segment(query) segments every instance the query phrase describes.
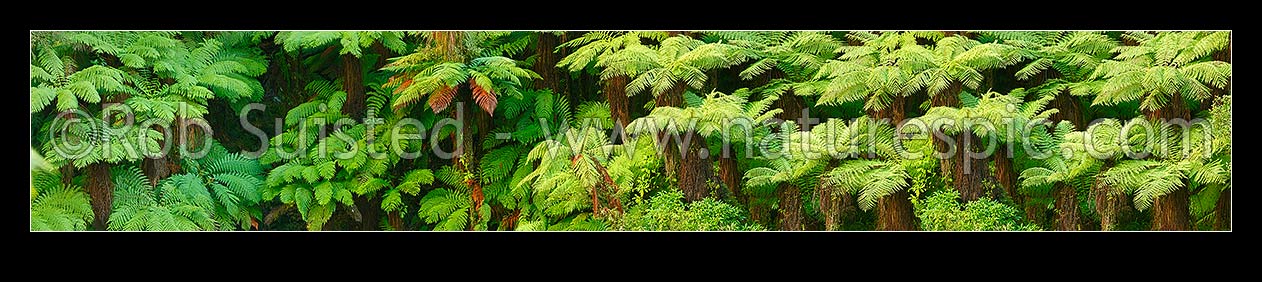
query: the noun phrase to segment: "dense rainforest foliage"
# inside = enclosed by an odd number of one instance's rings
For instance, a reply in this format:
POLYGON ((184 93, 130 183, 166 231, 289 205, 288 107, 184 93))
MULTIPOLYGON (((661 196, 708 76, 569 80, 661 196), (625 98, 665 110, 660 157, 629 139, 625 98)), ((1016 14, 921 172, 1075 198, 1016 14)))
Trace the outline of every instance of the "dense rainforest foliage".
POLYGON ((592 31, 538 32, 478 31, 82 32, 31 32, 31 230, 730 230, 1230 230, 1231 160, 1230 32, 883 31, 879 32, 592 31))

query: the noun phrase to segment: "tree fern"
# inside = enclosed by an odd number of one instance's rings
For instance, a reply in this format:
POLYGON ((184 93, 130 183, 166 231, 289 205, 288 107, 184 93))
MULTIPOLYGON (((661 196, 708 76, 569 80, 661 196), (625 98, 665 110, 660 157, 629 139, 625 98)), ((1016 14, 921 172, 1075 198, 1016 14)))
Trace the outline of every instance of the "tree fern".
MULTIPOLYGON (((488 113, 494 114, 500 96, 519 96, 525 80, 540 79, 539 75, 530 70, 517 65, 513 59, 496 55, 477 57, 467 60, 439 62, 435 60, 433 52, 446 52, 439 50, 417 50, 419 51, 400 58, 381 69, 396 73, 385 86, 397 87, 396 96, 392 105, 395 108, 402 108, 419 101, 428 95, 428 105, 435 113, 440 112, 448 107, 459 89, 468 89, 472 100, 488 113)), ((456 36, 476 36, 480 33, 456 34, 456 36)))
MULTIPOLYGON (((1228 184, 1231 168, 1230 160, 1223 152, 1229 152, 1229 145, 1213 140, 1221 138, 1203 138, 1208 131, 1214 130, 1211 121, 1208 129, 1202 122, 1182 130, 1191 131, 1178 134, 1171 124, 1159 123, 1154 126, 1159 134, 1136 134, 1127 140, 1130 144, 1145 144, 1138 150, 1139 154, 1131 154, 1127 156, 1154 156, 1149 158, 1121 160, 1117 165, 1102 173, 1103 181, 1119 192, 1134 195, 1134 204, 1137 209, 1144 210, 1152 206, 1154 199, 1171 193, 1178 189, 1187 189, 1197 192, 1203 186, 1221 187, 1228 184), (1191 138, 1183 138, 1184 134, 1191 138)), ((1230 136, 1229 126, 1225 131, 1218 131, 1226 136, 1230 136)), ((1137 123, 1143 120, 1137 118, 1133 123, 1137 123)))
POLYGON ((806 94, 821 94, 818 104, 833 105, 856 101, 864 101, 864 108, 868 110, 883 110, 889 106, 897 96, 907 96, 916 89, 908 88, 914 74, 914 69, 901 65, 904 56, 914 55, 913 50, 920 50, 911 33, 895 32, 886 32, 879 35, 859 32, 847 36, 858 40, 863 44, 858 46, 840 46, 836 49, 843 53, 838 59, 819 63, 818 71, 814 73, 814 79, 827 82, 824 86, 815 88, 807 87, 800 90, 806 94))
POLYGON ((61 175, 54 170, 32 170, 31 227, 31 231, 79 231, 86 230, 94 217, 89 200, 89 196, 82 188, 72 185, 61 185, 61 175))
MULTIPOLYGON (((983 43, 957 35, 940 39, 931 49, 916 45, 907 45, 899 49, 902 53, 898 54, 898 65, 913 74, 906 85, 905 93, 925 89, 932 97, 957 84, 970 89, 977 89, 984 78, 980 71, 1010 66, 1028 58, 1029 54, 1013 46, 997 43, 983 43)), ((944 93, 949 96, 957 93, 944 93)))
POLYGON ((597 66, 602 68, 602 79, 618 75, 624 75, 633 77, 626 87, 628 96, 648 91, 655 97, 663 93, 668 89, 680 85, 700 90, 707 79, 705 71, 729 67, 744 62, 755 56, 754 51, 747 48, 721 43, 707 43, 684 36, 677 36, 663 40, 656 49, 646 46, 635 44, 611 54, 611 59, 599 62, 597 66))
POLYGON ((213 201, 201 182, 189 177, 177 176, 160 181, 157 187, 150 186, 147 178, 135 167, 118 167, 113 172, 115 184, 114 210, 109 220, 109 230, 144 231, 182 231, 215 230, 213 201))
POLYGON ((1101 79, 1105 81, 1100 87, 1099 93, 1093 101, 1092 105, 1114 105, 1129 101, 1139 101, 1141 110, 1156 111, 1172 103, 1172 99, 1177 94, 1184 99, 1203 100, 1210 97, 1210 87, 1225 88, 1231 73, 1231 63, 1213 60, 1207 57, 1210 53, 1227 47, 1228 32, 1163 32, 1151 38, 1142 40, 1139 46, 1120 46, 1114 50, 1119 53, 1113 60, 1108 60, 1100 64, 1091 75, 1092 78, 1101 79))
POLYGON ((249 230, 262 216, 259 206, 261 201, 259 189, 264 185, 262 169, 257 160, 252 159, 238 153, 230 153, 216 142, 212 142, 207 154, 201 158, 193 159, 185 159, 184 174, 173 175, 172 178, 197 184, 201 189, 207 190, 214 203, 212 208, 215 212, 214 216, 221 230, 231 230, 236 229, 249 230))
POLYGON ((33 52, 39 52, 32 55, 31 70, 31 113, 39 112, 56 100, 56 110, 62 111, 80 108, 81 103, 101 103, 102 98, 128 91, 123 82, 124 72, 108 66, 94 65, 82 68, 67 55, 59 54, 54 46, 40 46, 34 47, 33 52))

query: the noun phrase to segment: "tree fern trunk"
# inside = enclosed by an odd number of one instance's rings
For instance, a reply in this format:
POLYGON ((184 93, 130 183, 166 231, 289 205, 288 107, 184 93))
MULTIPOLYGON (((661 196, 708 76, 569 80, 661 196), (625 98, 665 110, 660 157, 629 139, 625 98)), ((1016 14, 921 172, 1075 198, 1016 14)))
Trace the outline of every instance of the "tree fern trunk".
POLYGON ((185 132, 179 129, 180 122, 178 118, 170 128, 164 128, 154 125, 153 129, 161 131, 164 135, 168 135, 173 141, 174 147, 167 151, 157 158, 143 158, 141 165, 142 169, 150 181, 150 185, 155 185, 161 180, 175 173, 179 170, 179 163, 171 161, 173 159, 179 159, 179 147, 184 146, 188 146, 189 150, 196 151, 192 146, 190 141, 200 139, 190 132, 185 132))
POLYGON ((87 165, 88 174, 87 177, 87 189, 90 195, 90 201, 94 215, 94 226, 95 230, 107 230, 109 218, 112 210, 113 186, 110 169, 110 164, 102 162, 98 162, 87 165))
POLYGON ((1156 198, 1152 206, 1152 230, 1170 231, 1185 230, 1190 230, 1191 226, 1189 218, 1189 198, 1187 188, 1180 188, 1170 193, 1156 198))
MULTIPOLYGON (((659 138, 665 141, 658 146, 665 146, 665 164, 667 175, 677 174, 679 170, 681 153, 680 144, 676 143, 668 132, 659 133, 659 138)), ((655 97, 655 107, 682 107, 683 103, 682 96, 686 88, 682 83, 677 83, 666 91, 655 97)), ((676 124, 681 128, 688 125, 685 121, 684 124, 676 124)), ((682 186, 683 180, 681 176, 680 181, 682 186)))
MULTIPOLYGON (((149 177, 150 185, 155 185, 160 180, 167 177, 173 173, 169 168, 169 160, 167 159, 179 149, 172 148, 176 150, 170 150, 164 153, 160 156, 156 158, 144 158, 142 162, 142 167, 145 174, 149 177)), ((174 133, 179 131, 172 128, 164 128, 154 125, 153 129, 164 131, 164 133, 174 133)), ((172 138, 177 142, 172 144, 181 144, 179 138, 172 134, 172 138)))
POLYGON ((70 185, 74 177, 75 169, 73 164, 69 164, 64 165, 60 168, 61 180, 62 185, 70 185))
MULTIPOLYGON (((383 45, 381 40, 377 40, 372 43, 371 48, 372 52, 379 55, 376 59, 371 62, 370 69, 375 70, 379 69, 389 62, 388 59, 396 55, 383 45)), ((363 63, 361 59, 361 64, 363 63)))
MULTIPOLYGON (((949 158, 940 158, 940 169, 945 174, 951 174, 956 188, 965 202, 979 199, 985 192, 981 181, 986 178, 987 168, 987 159, 971 159, 968 153, 981 151, 980 145, 982 140, 969 131, 964 131, 953 136, 956 145, 954 154, 949 158)), ((958 96, 962 89, 962 85, 954 81, 948 88, 931 97, 931 107, 960 107, 961 103, 958 96)), ((949 144, 937 137, 932 138, 935 147, 940 153, 949 151, 949 144)))
POLYGON ((393 230, 398 231, 405 230, 404 222, 402 217, 398 211, 394 211, 387 214, 387 220, 393 230))
POLYGON ((1017 192, 1016 181, 1018 176, 1015 170, 1013 159, 1014 156, 1009 156, 1009 152, 1004 144, 1000 144, 993 156, 995 167, 995 178, 999 185, 1010 199, 1019 206, 1022 204, 1023 197, 1017 192))
MULTIPOLYGON (((461 124, 458 138, 453 137, 453 143, 455 147, 453 159, 453 167, 459 171, 476 175, 477 165, 477 147, 474 142, 477 138, 474 134, 474 127, 478 126, 481 109, 470 102, 471 98, 471 91, 466 83, 458 86, 455 104, 452 114, 461 124)), ((468 231, 472 229, 481 213, 477 210, 481 207, 482 194, 479 182, 475 176, 473 179, 468 179, 464 182, 470 189, 470 202, 474 205, 469 211, 469 218, 468 231)))
MULTIPOLYGON (((958 83, 952 83, 948 88, 930 97, 930 107, 959 107, 961 103, 958 96, 962 89, 962 84, 958 83)), ((944 176, 952 173, 952 158, 940 158, 940 170, 944 176)), ((945 141, 935 136, 930 138, 935 149, 939 152, 946 152, 949 150, 948 145, 945 141)), ((961 142, 956 141, 956 153, 958 154, 963 151, 959 149, 961 142)))
POLYGON ((877 222, 876 230, 891 231, 905 231, 918 230, 918 226, 910 199, 910 195, 907 189, 902 189, 892 194, 878 199, 877 222))
MULTIPOLYGON (((907 189, 902 190, 878 199, 877 220, 877 230, 895 231, 896 230, 917 230, 918 226, 907 189)), ((879 120, 889 120, 891 124, 896 125, 902 122, 905 97, 900 96, 896 96, 893 103, 884 109, 877 111, 869 111, 871 116, 879 120)), ((876 156, 861 156, 865 158, 873 158, 876 156)))
POLYGON ((900 95, 896 95, 893 99, 892 103, 889 107, 888 112, 889 110, 892 118, 891 123, 892 125, 897 126, 901 124, 905 120, 906 116, 905 110, 907 97, 900 95))
MULTIPOLYGON (((1100 231, 1111 231, 1118 230, 1120 224, 1128 218, 1131 210, 1130 201, 1125 194, 1114 192, 1111 187, 1106 184, 1101 176, 1097 176, 1094 182, 1092 189, 1093 196, 1095 200, 1096 211, 1100 218, 1100 231)), ((1106 171, 1112 167, 1112 161, 1106 161, 1100 171, 1106 171)))
POLYGON ((1130 38, 1126 36, 1121 36, 1120 38, 1123 46, 1137 46, 1141 43, 1137 41, 1130 38))
POLYGON ((1076 231, 1080 230, 1080 217, 1079 208, 1077 204, 1076 189, 1063 183, 1057 183, 1053 191, 1055 199, 1057 230, 1062 231, 1076 231))
POLYGON ((1050 118, 1053 122, 1068 121, 1074 125, 1074 130, 1085 130, 1085 125, 1083 113, 1081 109, 1081 105, 1078 101, 1078 99, 1070 94, 1068 88, 1057 94, 1051 103, 1051 107, 1058 109, 1058 112, 1051 115, 1050 118))
POLYGON ((822 215, 824 222, 824 231, 831 231, 839 230, 842 223, 841 218, 841 203, 843 196, 835 195, 833 189, 827 184, 825 180, 821 179, 816 189, 817 197, 819 206, 819 210, 822 215))
POLYGON ((359 223, 359 230, 364 231, 375 231, 380 230, 379 225, 381 217, 381 197, 370 197, 372 198, 366 197, 356 197, 355 201, 357 207, 361 212, 361 219, 359 223))
POLYGON ((804 213, 802 208, 800 188, 795 185, 783 183, 778 187, 779 205, 779 217, 778 230, 785 231, 800 231, 805 230, 805 222, 804 213))
MULTIPOLYGON (((798 124, 800 131, 809 131, 809 126, 800 120, 803 116, 803 111, 806 107, 802 98, 789 89, 782 94, 773 104, 773 106, 784 110, 776 116, 783 121, 792 121, 798 124)), ((777 68, 773 68, 767 72, 767 83, 773 80, 784 78, 786 74, 777 68)))
POLYGON ((1022 206, 1025 214, 1026 219, 1040 226, 1044 226, 1047 222, 1047 218, 1044 206, 1040 205, 1034 205, 1033 203, 1034 197, 1027 195, 1022 196, 1023 200, 1022 206))
POLYGON ((702 90, 703 94, 702 95, 710 93, 717 90, 719 84, 718 83, 720 78, 719 73, 720 73, 718 69, 712 69, 706 72, 707 80, 704 89, 702 90))
POLYGON ((629 104, 629 100, 625 93, 626 87, 629 81, 629 77, 620 75, 612 77, 604 83, 603 92, 610 105, 610 111, 616 125, 624 129, 630 121, 629 104))
MULTIPOLYGON (((821 178, 817 187, 817 197, 819 200, 819 209, 824 216, 824 224, 825 230, 831 231, 842 230, 846 223, 855 221, 857 213, 859 212, 853 195, 839 194, 829 186, 826 180, 821 178)), ((823 171, 831 171, 837 164, 837 160, 831 160, 823 171)))
POLYGON ((350 54, 345 54, 341 56, 342 68, 343 88, 346 93, 347 97, 342 109, 342 113, 349 116, 357 121, 364 118, 365 110, 365 93, 362 76, 361 59, 350 54))
POLYGON ((765 201, 760 201, 747 195, 746 196, 746 204, 748 208, 750 216, 750 220, 764 227, 769 226, 773 217, 774 217, 771 212, 770 207, 765 201))
POLYGON ((983 186, 983 181, 986 177, 988 171, 986 159, 973 159, 969 156, 968 151, 980 151, 980 141, 978 137, 969 132, 962 132, 956 135, 956 142, 959 146, 953 159, 951 169, 955 188, 960 192, 962 199, 966 202, 977 200, 984 195, 986 191, 983 186))
POLYGON ((739 199, 743 198, 740 187, 741 183, 741 172, 740 172, 734 151, 724 154, 720 151, 719 162, 719 175, 722 182, 733 196, 739 199))
POLYGON ((705 147, 705 139, 693 130, 688 130, 683 137, 686 143, 687 148, 681 158, 679 174, 679 184, 685 195, 686 200, 690 202, 697 201, 709 196, 709 189, 708 180, 710 179, 712 167, 711 162, 703 151, 705 147))
POLYGON ((1220 230, 1231 231, 1231 195, 1232 189, 1229 188, 1221 192, 1215 206, 1215 214, 1216 216, 1214 226, 1214 230, 1220 230))
POLYGON ((565 95, 571 105, 577 105, 578 100, 573 97, 569 97, 567 91, 562 91, 559 82, 559 75, 556 66, 558 58, 554 52, 559 40, 557 36, 548 32, 537 32, 536 51, 536 61, 532 67, 535 72, 538 73, 541 79, 535 81, 534 88, 541 89, 548 89, 558 95, 565 95))
POLYGON ((465 61, 465 47, 464 49, 465 31, 431 31, 430 42, 439 49, 438 50, 444 61, 451 62, 461 62, 465 61))
POLYGON ((681 82, 674 85, 663 93, 655 97, 655 107, 683 107, 683 95, 686 90, 686 86, 681 82))
POLYGON ((476 116, 473 111, 479 110, 471 101, 471 90, 465 83, 457 86, 457 93, 454 99, 455 106, 450 113, 452 118, 457 120, 460 124, 460 128, 458 132, 453 132, 459 136, 453 136, 453 144, 455 148, 453 156, 453 166, 457 169, 463 172, 470 172, 477 167, 471 164, 474 154, 475 147, 473 141, 475 137, 473 134, 476 116))
POLYGON ((170 152, 168 152, 157 158, 145 158, 142 162, 142 166, 146 175, 147 175, 150 181, 149 185, 155 185, 158 181, 171 175, 171 171, 169 170, 167 165, 168 161, 167 159, 170 152))
MULTIPOLYGON (((1170 193, 1156 198, 1152 207, 1153 218, 1152 223, 1152 230, 1190 230, 1189 198, 1187 189, 1185 185, 1170 193)), ((1179 119, 1188 120, 1190 114, 1180 92, 1174 92, 1167 106, 1154 111, 1146 111, 1145 116, 1152 122, 1168 122, 1172 119, 1179 119)))
POLYGON ((1169 120, 1177 118, 1185 120, 1190 120, 1190 113, 1182 96, 1181 93, 1176 92, 1170 99, 1168 105, 1159 109, 1150 111, 1145 111, 1144 115, 1148 120, 1153 122, 1162 121, 1169 122, 1169 120))

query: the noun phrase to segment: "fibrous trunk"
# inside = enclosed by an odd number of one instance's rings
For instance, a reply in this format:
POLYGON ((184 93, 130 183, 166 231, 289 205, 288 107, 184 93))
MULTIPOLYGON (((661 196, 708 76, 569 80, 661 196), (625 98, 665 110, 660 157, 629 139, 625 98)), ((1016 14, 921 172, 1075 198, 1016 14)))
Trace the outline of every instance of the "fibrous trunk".
MULTIPOLYGON (((1130 205, 1130 201, 1124 194, 1113 191, 1111 186, 1104 182, 1102 176, 1097 176, 1093 184, 1092 192, 1095 203, 1096 213, 1100 216, 1101 231, 1111 231, 1118 230, 1120 223, 1128 219, 1132 209, 1130 205)), ((1112 162, 1106 162, 1100 171, 1105 171, 1112 166, 1112 162)))
POLYGON ((343 89, 346 93, 346 99, 342 109, 342 113, 349 116, 354 119, 360 119, 364 118, 365 110, 365 94, 361 71, 361 59, 351 54, 344 54, 341 59, 342 63, 342 67, 343 89))
POLYGON ((894 193, 878 199, 877 222, 877 230, 890 231, 901 231, 918 230, 918 225, 910 200, 910 195, 907 189, 902 189, 894 193))
POLYGON ((157 181, 171 175, 171 170, 168 165, 169 161, 167 159, 171 152, 167 152, 156 158, 145 158, 142 162, 142 166, 146 175, 150 178, 150 185, 156 185, 157 181))
POLYGON ((1080 222, 1079 210, 1076 199, 1076 189, 1064 183, 1057 183, 1053 191, 1055 199, 1057 230, 1062 231, 1076 231, 1080 230, 1079 220, 1080 222))
POLYGON ((858 208, 852 195, 834 193, 831 189, 825 189, 821 179, 821 186, 816 191, 821 191, 818 196, 820 209, 824 216, 825 230, 830 231, 842 230, 845 224, 855 221, 858 212, 858 208))
POLYGON ((1068 121, 1072 123, 1075 130, 1084 130, 1085 128, 1084 118, 1082 114, 1081 106, 1076 97, 1071 96, 1068 89, 1066 89, 1056 95, 1052 102, 1052 107, 1058 109, 1058 112, 1052 114, 1050 118, 1053 122, 1068 121))
MULTIPOLYGON (((1227 94, 1231 87, 1231 76, 1228 76, 1226 85, 1222 88, 1210 86, 1212 95, 1200 103, 1200 111, 1208 111, 1212 106, 1217 98, 1227 94)), ((1229 63, 1231 62, 1231 41, 1229 37, 1226 48, 1215 52, 1211 55, 1213 60, 1221 61, 1229 63)))
POLYGON ((894 95, 891 104, 884 109, 880 110, 869 110, 868 114, 879 121, 883 119, 888 120, 890 125, 895 126, 899 125, 905 118, 905 111, 904 111, 907 98, 901 95, 894 95))
MULTIPOLYGON (((535 53, 537 57, 532 69, 539 75, 541 79, 535 81, 535 88, 540 89, 548 89, 558 95, 565 95, 560 87, 556 64, 558 60, 554 50, 558 44, 558 37, 550 32, 538 32, 535 53)), ((571 105, 575 105, 576 100, 572 97, 566 96, 571 105)))
POLYGON ((1047 221, 1045 207, 1040 205, 1036 205, 1032 203, 1035 199, 1033 196, 1026 195, 1022 196, 1023 202, 1022 206, 1025 213, 1026 219, 1042 227, 1047 221))
MULTIPOLYGON (((460 171, 476 175, 478 150, 479 146, 473 141, 481 139, 473 134, 475 125, 480 129, 485 126, 487 113, 470 102, 471 92, 468 86, 461 84, 458 89, 456 107, 451 113, 460 123, 459 137, 452 140, 457 145, 453 157, 453 167, 460 171)), ((470 189, 470 200, 474 206, 468 210, 470 221, 468 226, 471 230, 479 220, 483 197, 481 184, 476 177, 464 181, 470 189)), ((485 129, 480 132, 485 133, 485 129)))
POLYGON ((624 92, 630 79, 626 76, 619 75, 611 78, 605 81, 603 91, 609 103, 612 117, 614 120, 615 125, 625 129, 626 125, 630 122, 629 103, 629 99, 624 92))
POLYGON ((94 228, 97 230, 107 230, 109 217, 111 212, 112 206, 113 191, 114 189, 111 177, 110 166, 108 163, 99 162, 87 165, 88 174, 87 177, 87 189, 90 195, 90 202, 94 215, 94 228))
MULTIPOLYGON (((801 96, 795 95, 792 89, 787 89, 772 105, 783 110, 776 117, 784 121, 793 121, 798 125, 800 131, 809 131, 810 124, 806 124, 806 121, 801 120, 804 114, 805 104, 801 96)), ((772 80, 777 79, 781 79, 785 77, 784 71, 772 68, 766 75, 768 83, 772 80)))
MULTIPOLYGON (((910 195, 905 188, 894 193, 878 199, 877 210, 877 230, 885 230, 889 231, 898 230, 916 230, 918 227, 910 199, 910 195)), ((870 115, 879 120, 888 120, 891 124, 896 126, 901 123, 904 117, 904 109, 905 97, 900 95, 895 95, 894 101, 884 109, 868 111, 870 115)), ((863 158, 875 158, 875 156, 868 155, 863 158)))
MULTIPOLYGON (((952 83, 948 88, 932 96, 930 102, 930 107, 960 107, 960 102, 958 96, 962 89, 962 85, 958 83, 952 83)), ((931 139, 934 147, 937 152, 948 152, 949 150, 947 142, 938 138, 934 135, 931 139)), ((940 158, 940 170, 944 176, 951 174, 952 158, 940 158)), ((956 153, 958 154, 963 151, 959 149, 961 143, 956 142, 956 153)))
MULTIPOLYGON (((664 131, 660 133, 659 140, 663 140, 663 144, 657 144, 660 146, 665 146, 664 156, 667 175, 677 174, 680 163, 680 146, 669 133, 664 131)), ((655 107, 682 107, 683 102, 682 97, 685 87, 683 84, 676 84, 664 92, 655 97, 655 107)), ((680 121, 675 126, 681 129, 687 125, 687 121, 680 121)))
MULTIPOLYGON (((1152 208, 1152 230, 1190 230, 1189 197, 1186 185, 1182 185, 1174 191, 1168 194, 1157 197, 1154 201, 1152 208)), ((1173 119, 1188 120, 1190 115, 1184 100, 1179 92, 1175 92, 1166 106, 1156 110, 1146 111, 1145 115, 1150 122, 1169 122, 1173 119)))
POLYGON ((1186 188, 1180 188, 1170 193, 1157 197, 1152 206, 1152 230, 1172 231, 1183 230, 1190 230, 1189 209, 1189 196, 1186 188))
POLYGON ((398 211, 393 211, 388 213, 387 217, 387 221, 393 230, 398 231, 405 229, 404 222, 402 217, 398 211))
POLYGON ((365 197, 355 197, 356 206, 361 212, 361 216, 359 222, 360 231, 374 231, 379 230, 379 224, 381 209, 381 197, 375 197, 369 198, 365 197))
POLYGON ((487 138, 486 136, 490 129, 490 123, 492 118, 489 113, 469 103, 467 110, 471 111, 476 127, 477 132, 474 139, 466 139, 466 145, 470 150, 469 158, 466 162, 468 171, 473 172, 475 176, 470 182, 472 182, 470 196, 473 203, 470 216, 470 228, 476 225, 476 223, 481 221, 482 213, 479 211, 484 208, 484 201, 485 197, 483 189, 484 183, 475 175, 480 175, 478 169, 480 168, 479 164, 482 153, 481 146, 476 145, 487 138))
POLYGON ((983 186, 983 182, 988 172, 987 163, 987 159, 975 159, 970 156, 970 151, 976 152, 981 151, 979 138, 970 131, 962 131, 954 137, 958 148, 952 158, 952 164, 949 168, 951 172, 955 187, 959 192, 963 201, 967 202, 977 200, 987 193, 983 186))
POLYGON ((688 130, 683 137, 686 147, 680 163, 679 178, 679 184, 685 195, 687 201, 697 201, 709 196, 707 180, 710 179, 712 166, 707 156, 707 152, 703 152, 705 147, 705 141, 703 137, 698 134, 693 130, 688 130))
POLYGON ((1016 156, 1010 156, 1006 146, 1001 144, 993 156, 993 160, 995 165, 995 178, 1005 194, 1019 206, 1023 203, 1023 197, 1018 193, 1016 185, 1017 176, 1012 158, 1016 156))
MULTIPOLYGON (((171 161, 171 159, 178 159, 179 150, 175 149, 164 152, 157 158, 150 158, 146 157, 142 162, 142 169, 150 181, 150 185, 157 185, 157 182, 177 172, 180 168, 178 162, 171 161)), ((178 119, 171 127, 167 128, 155 125, 151 128, 161 131, 166 136, 170 136, 174 141, 175 146, 190 146, 186 141, 198 139, 195 137, 190 137, 185 135, 196 135, 194 134, 185 134, 180 128, 178 119)), ((189 147, 190 150, 195 150, 189 147)))
POLYGON ((800 193, 800 188, 794 185, 782 182, 778 188, 779 204, 779 219, 778 230, 785 231, 799 231, 804 230, 804 224, 805 222, 802 207, 800 193))
POLYGON ((1215 214, 1216 216, 1214 226, 1214 230, 1231 230, 1231 189, 1227 188, 1221 192, 1217 201, 1215 208, 1215 214))
POLYGON ((824 220, 824 227, 826 231, 832 231, 839 230, 843 223, 841 219, 841 202, 843 198, 848 198, 847 195, 837 195, 834 190, 825 180, 821 179, 820 184, 816 189, 819 208, 824 220))
POLYGON ((732 195, 739 199, 743 198, 740 189, 740 181, 741 177, 735 154, 734 152, 729 152, 727 153, 720 153, 719 160, 719 177, 730 193, 732 195))
MULTIPOLYGON (((987 163, 985 159, 978 160, 970 158, 969 151, 976 151, 980 140, 969 130, 962 130, 953 137, 955 144, 954 152, 946 158, 940 158, 940 169, 943 175, 952 175, 955 186, 964 201, 972 201, 980 198, 985 192, 981 185, 982 180, 987 172, 987 163)), ((952 82, 948 87, 931 97, 931 107, 961 107, 959 96, 964 86, 958 82, 952 82)), ((951 151, 950 144, 934 135, 931 140, 936 150, 943 153, 951 151)))

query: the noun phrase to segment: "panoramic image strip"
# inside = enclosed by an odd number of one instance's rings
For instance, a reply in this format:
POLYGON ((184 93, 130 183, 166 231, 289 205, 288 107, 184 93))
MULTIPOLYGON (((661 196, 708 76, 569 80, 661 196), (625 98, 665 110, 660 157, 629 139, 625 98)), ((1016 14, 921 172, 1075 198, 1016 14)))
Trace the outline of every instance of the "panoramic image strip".
POLYGON ((1231 231, 1232 156, 1231 31, 1020 31, 1016 30, 738 31, 31 31, 30 36, 30 231, 1231 231))

